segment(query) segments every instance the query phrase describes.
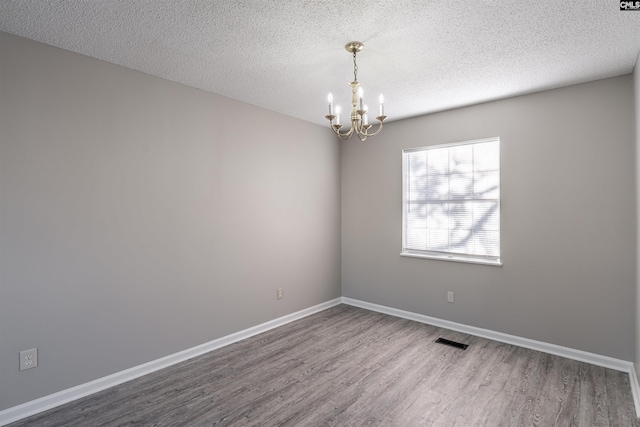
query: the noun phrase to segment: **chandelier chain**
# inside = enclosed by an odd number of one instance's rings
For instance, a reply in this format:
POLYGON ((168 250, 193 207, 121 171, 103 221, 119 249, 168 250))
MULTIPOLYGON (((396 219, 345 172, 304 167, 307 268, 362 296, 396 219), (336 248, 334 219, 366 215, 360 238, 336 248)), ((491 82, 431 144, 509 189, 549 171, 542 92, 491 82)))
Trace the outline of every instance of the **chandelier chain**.
POLYGON ((354 50, 353 54, 354 70, 354 81, 357 82, 357 75, 358 67, 356 61, 356 53, 354 50))

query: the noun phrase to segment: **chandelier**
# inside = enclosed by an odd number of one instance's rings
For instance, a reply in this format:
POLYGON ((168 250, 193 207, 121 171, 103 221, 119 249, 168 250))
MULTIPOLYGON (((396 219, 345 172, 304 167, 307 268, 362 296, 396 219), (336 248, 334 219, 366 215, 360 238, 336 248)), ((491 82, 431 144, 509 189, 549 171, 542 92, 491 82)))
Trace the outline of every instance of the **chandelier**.
POLYGON ((376 118, 379 122, 378 129, 374 131, 370 130, 373 126, 368 123, 368 107, 363 100, 363 90, 356 78, 358 69, 356 61, 356 54, 364 48, 364 44, 357 41, 346 43, 345 48, 348 52, 353 52, 354 76, 354 81, 350 83, 352 91, 352 108, 350 116, 351 128, 348 132, 340 132, 342 125, 340 122, 340 106, 336 106, 334 111, 333 100, 333 96, 330 92, 328 96, 329 108, 329 115, 325 116, 329 121, 331 129, 343 140, 348 140, 354 132, 362 142, 368 137, 377 135, 382 129, 383 125, 383 121, 388 117, 384 115, 384 99, 382 94, 379 98, 379 114, 376 118))

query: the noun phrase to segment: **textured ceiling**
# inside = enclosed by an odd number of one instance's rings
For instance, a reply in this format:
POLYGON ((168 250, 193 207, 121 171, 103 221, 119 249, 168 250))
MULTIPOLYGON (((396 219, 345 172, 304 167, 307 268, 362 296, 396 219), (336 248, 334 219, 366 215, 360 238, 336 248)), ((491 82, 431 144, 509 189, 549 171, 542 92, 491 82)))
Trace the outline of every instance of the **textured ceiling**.
POLYGON ((358 56, 358 77, 370 105, 375 105, 378 92, 385 94, 385 113, 394 120, 515 95, 630 73, 640 50, 640 11, 620 11, 618 0, 533 1, 511 0, 428 1, 424 0, 274 0, 182 0, 178 1, 124 0, 1 0, 0 5, 0 30, 100 59, 316 123, 326 124, 326 95, 331 90, 344 111, 350 101, 349 83, 353 76, 351 55, 342 47, 351 40, 363 41, 366 47, 358 56))

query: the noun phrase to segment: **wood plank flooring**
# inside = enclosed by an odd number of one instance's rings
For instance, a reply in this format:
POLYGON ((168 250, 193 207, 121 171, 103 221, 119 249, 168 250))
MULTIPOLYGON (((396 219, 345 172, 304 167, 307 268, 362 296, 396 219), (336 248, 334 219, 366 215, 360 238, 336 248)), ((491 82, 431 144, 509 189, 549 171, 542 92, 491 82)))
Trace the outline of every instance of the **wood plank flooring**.
POLYGON ((196 358, 12 424, 11 427, 34 426, 388 426, 638 426, 627 374, 543 353, 344 305, 341 305, 196 358), (434 342, 438 336, 470 345, 465 351, 434 342))

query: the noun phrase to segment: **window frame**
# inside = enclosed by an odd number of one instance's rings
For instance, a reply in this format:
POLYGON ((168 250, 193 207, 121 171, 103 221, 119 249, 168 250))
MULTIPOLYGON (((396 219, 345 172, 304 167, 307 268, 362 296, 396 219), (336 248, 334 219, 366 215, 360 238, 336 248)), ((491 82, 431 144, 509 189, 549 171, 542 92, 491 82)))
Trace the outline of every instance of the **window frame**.
MULTIPOLYGON (((474 255, 445 252, 410 249, 407 248, 407 210, 408 193, 409 189, 408 182, 409 175, 408 170, 408 154, 412 152, 442 148, 447 148, 464 145, 467 145, 497 141, 500 147, 501 145, 500 137, 486 138, 418 147, 403 149, 402 154, 402 239, 401 256, 467 263, 480 264, 495 266, 502 266, 502 193, 497 200, 500 217, 499 233, 500 235, 500 256, 474 255)), ((499 181, 500 188, 502 176, 501 153, 501 147, 498 154, 498 162, 500 174, 499 181)))

